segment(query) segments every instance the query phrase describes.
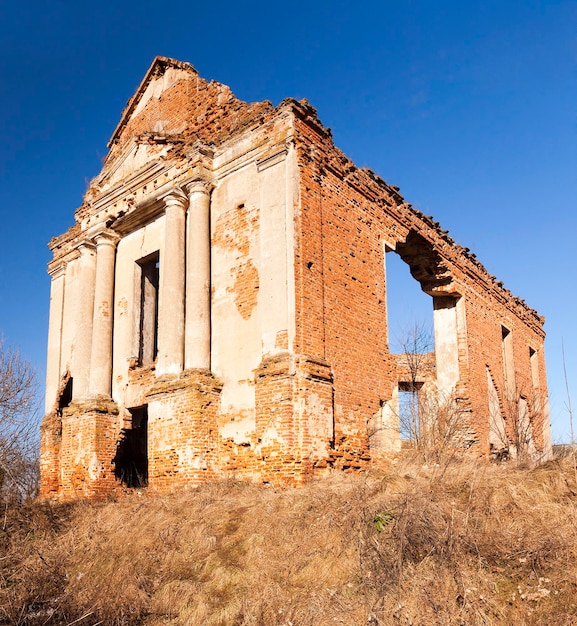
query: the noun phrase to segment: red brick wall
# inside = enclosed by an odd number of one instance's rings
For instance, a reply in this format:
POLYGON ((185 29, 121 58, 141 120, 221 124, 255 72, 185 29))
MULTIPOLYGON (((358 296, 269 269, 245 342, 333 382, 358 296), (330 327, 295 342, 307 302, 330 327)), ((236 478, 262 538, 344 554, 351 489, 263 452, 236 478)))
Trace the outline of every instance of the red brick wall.
POLYGON ((386 297, 384 280, 383 237, 386 226, 381 207, 369 201, 342 179, 347 175, 340 162, 334 163, 330 138, 317 128, 297 119, 297 144, 301 180, 300 191, 300 210, 296 218, 296 238, 295 278, 297 307, 295 352, 326 359, 334 374, 335 431, 333 455, 337 466, 360 466, 368 456, 367 421, 380 407, 380 400, 390 397, 396 364, 388 353, 388 338, 386 322, 386 297))
POLYGON ((118 412, 112 403, 95 401, 85 403, 73 404, 63 409, 60 463, 60 477, 59 492, 61 496, 68 499, 78 497, 94 497, 103 496, 111 492, 116 485, 113 462, 120 433, 118 422, 118 412))
POLYGON ((44 498, 57 494, 60 488, 60 459, 62 440, 62 424, 61 417, 55 410, 45 416, 40 431, 40 473, 41 477, 40 486, 40 497, 44 498))
MULTIPOLYGON (((539 352, 541 389, 546 395, 546 375, 544 365, 543 337, 526 326, 502 306, 478 296, 467 301, 467 321, 469 345, 469 363, 468 392, 475 415, 478 416, 477 425, 480 437, 480 449, 483 454, 488 453, 488 408, 486 367, 488 366, 496 386, 504 411, 505 422, 510 441, 514 440, 513 430, 518 420, 518 395, 525 395, 530 403, 534 396, 529 355, 529 346, 539 352), (502 325, 511 330, 513 341, 513 355, 517 396, 511 402, 506 397, 502 351, 502 325)), ((533 433, 535 444, 539 451, 543 448, 543 431, 544 413, 536 414, 533 424, 533 433)))
MULTIPOLYGON (((366 424, 384 399, 389 399, 396 380, 395 363, 388 351, 386 320, 386 286, 384 282, 384 242, 395 246, 425 290, 432 295, 457 295, 465 301, 466 328, 460 328, 459 360, 460 380, 457 389, 465 421, 469 421, 476 433, 477 453, 488 454, 489 407, 486 367, 490 368, 501 394, 504 386, 501 340, 501 325, 507 326, 513 334, 517 392, 531 399, 532 389, 529 359, 529 345, 539 353, 541 392, 546 394, 543 348, 542 318, 502 287, 469 252, 457 244, 430 218, 413 209, 398 192, 368 170, 359 170, 333 145, 329 132, 322 128, 311 108, 295 103, 298 159, 301 178, 300 203, 295 226, 297 240, 295 262, 296 303, 296 352, 325 358, 334 372, 335 416, 335 448, 346 447, 358 458, 367 454, 366 424)), ((543 414, 534 417, 533 432, 537 448, 543 448, 543 414)), ((514 420, 510 415, 506 420, 510 428, 514 420)))
POLYGON ((220 463, 218 457, 218 434, 217 415, 222 384, 208 372, 203 370, 193 370, 178 379, 166 380, 158 379, 148 394, 148 483, 150 488, 167 491, 173 488, 215 479, 219 476, 220 463))
POLYGON ((157 134, 177 135, 189 142, 199 139, 207 143, 217 145, 248 125, 257 123, 261 119, 270 115, 274 110, 270 102, 247 103, 237 99, 228 87, 214 81, 209 82, 200 77, 194 70, 190 69, 181 79, 164 91, 159 98, 153 97, 147 102, 142 111, 130 119, 122 129, 106 160, 112 159, 127 141, 144 134, 150 134, 160 121, 163 121, 163 130, 157 134))

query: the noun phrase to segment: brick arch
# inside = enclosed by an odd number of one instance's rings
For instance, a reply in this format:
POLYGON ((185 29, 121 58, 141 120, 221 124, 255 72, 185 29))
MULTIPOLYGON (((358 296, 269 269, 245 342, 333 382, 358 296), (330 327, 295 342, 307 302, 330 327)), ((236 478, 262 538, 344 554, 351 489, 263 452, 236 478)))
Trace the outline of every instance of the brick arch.
POLYGON ((452 293, 453 276, 435 246, 420 233, 413 229, 408 232, 405 240, 397 243, 395 250, 405 263, 409 265, 411 274, 420 284, 423 291, 431 296, 452 293))

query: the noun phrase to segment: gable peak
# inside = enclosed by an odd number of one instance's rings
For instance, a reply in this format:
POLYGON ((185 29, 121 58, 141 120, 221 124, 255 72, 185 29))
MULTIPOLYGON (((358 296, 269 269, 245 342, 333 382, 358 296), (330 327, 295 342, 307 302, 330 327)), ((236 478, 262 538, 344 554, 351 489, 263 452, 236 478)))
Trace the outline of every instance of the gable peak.
POLYGON ((163 75, 169 69, 183 70, 192 74, 198 76, 198 73, 192 64, 163 56, 156 56, 150 66, 134 94, 128 102, 126 107, 122 113, 120 121, 114 131, 107 145, 110 149, 118 140, 122 131, 127 124, 151 81, 163 75))

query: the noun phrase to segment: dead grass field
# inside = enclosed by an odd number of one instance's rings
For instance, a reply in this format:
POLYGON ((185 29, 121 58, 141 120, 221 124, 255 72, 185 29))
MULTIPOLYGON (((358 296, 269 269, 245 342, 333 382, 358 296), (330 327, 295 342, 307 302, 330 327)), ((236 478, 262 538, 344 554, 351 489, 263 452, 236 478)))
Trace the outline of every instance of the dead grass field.
POLYGON ((360 476, 337 474, 299 489, 277 490, 270 487, 231 482, 208 485, 169 496, 136 491, 119 500, 96 503, 7 505, 0 512, 0 623, 14 625, 79 625, 213 626, 436 625, 577 625, 577 483, 571 457, 530 469, 462 462, 441 467, 425 467, 415 461, 399 461, 386 471, 360 476))

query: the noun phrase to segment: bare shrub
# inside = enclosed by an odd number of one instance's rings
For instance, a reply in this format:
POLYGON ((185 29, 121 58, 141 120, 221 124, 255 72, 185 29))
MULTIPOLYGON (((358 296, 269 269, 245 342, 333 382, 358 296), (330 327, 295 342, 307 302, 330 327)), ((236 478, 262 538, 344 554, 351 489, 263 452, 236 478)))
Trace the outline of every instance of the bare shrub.
POLYGON ((427 462, 441 462, 452 456, 456 450, 466 448, 470 445, 471 435, 467 426, 467 413, 462 406, 455 390, 447 392, 437 388, 434 373, 434 340, 432 330, 424 324, 415 323, 403 329, 397 338, 397 343, 402 352, 400 364, 408 380, 400 384, 400 390, 408 395, 403 406, 399 406, 398 417, 401 434, 406 436, 415 450, 419 452, 427 462))
POLYGON ((0 492, 3 498, 25 500, 35 496, 38 488, 38 430, 39 422, 38 399, 38 385, 35 371, 29 362, 22 358, 18 351, 7 346, 0 339, 0 492))
POLYGON ((526 463, 531 464, 543 460, 543 451, 537 448, 534 435, 534 424, 540 424, 546 418, 544 414, 546 402, 541 393, 535 390, 529 394, 523 388, 505 395, 496 418, 491 424, 491 442, 492 460, 500 461, 512 459, 522 464, 526 463))

